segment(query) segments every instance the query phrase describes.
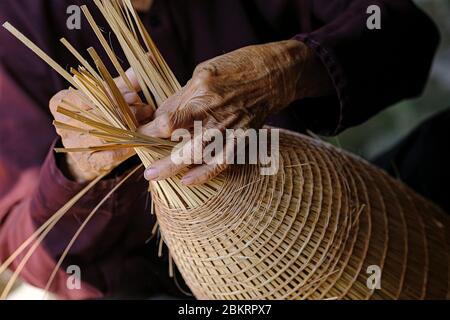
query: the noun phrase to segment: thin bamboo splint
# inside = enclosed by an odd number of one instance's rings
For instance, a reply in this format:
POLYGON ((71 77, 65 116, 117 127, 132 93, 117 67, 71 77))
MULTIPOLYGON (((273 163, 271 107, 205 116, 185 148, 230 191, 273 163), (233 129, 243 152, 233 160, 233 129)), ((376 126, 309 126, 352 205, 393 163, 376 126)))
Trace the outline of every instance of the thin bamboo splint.
MULTIPOLYGON (((450 227, 449 218, 440 209, 365 161, 317 140, 287 131, 282 131, 280 137, 280 171, 274 176, 260 176, 258 165, 235 166, 205 186, 190 188, 183 186, 177 178, 151 183, 150 187, 162 236, 177 266, 196 297, 202 299, 442 299, 449 298, 450 272, 449 265, 450 227), (373 267, 382 270, 379 290, 375 289, 371 271, 373 267)), ((159 157, 169 154, 173 146, 171 142, 144 136, 136 132, 136 122, 108 71, 94 50, 88 50, 96 69, 63 38, 62 43, 80 61, 80 67, 69 74, 10 24, 4 24, 6 28, 43 59, 89 99, 95 108, 87 113, 64 101, 58 111, 92 128, 88 130, 54 122, 60 129, 80 131, 105 139, 106 145, 74 149, 58 149, 59 152, 72 152, 134 148, 146 167, 159 157)), ((129 0, 94 0, 115 34, 141 86, 146 103, 156 107, 178 90, 180 86, 145 29, 129 0)), ((70 203, 35 233, 13 256, 18 255, 34 242, 22 263, 21 268, 48 231, 77 199, 70 203)), ((130 82, 87 8, 83 6, 83 11, 118 73, 132 89, 130 82)), ((10 259, 0 267, 0 273, 14 260, 10 259)))
POLYGON ((153 193, 159 225, 176 264, 196 297, 203 299, 446 299, 449 288, 449 220, 444 212, 380 170, 360 159, 319 141, 284 130, 281 135, 281 169, 276 176, 260 176, 258 166, 236 166, 229 170, 220 191, 199 207, 188 210, 170 208, 161 203, 157 192, 153 193), (372 290, 366 285, 372 274, 370 265, 382 269, 380 289, 372 290))

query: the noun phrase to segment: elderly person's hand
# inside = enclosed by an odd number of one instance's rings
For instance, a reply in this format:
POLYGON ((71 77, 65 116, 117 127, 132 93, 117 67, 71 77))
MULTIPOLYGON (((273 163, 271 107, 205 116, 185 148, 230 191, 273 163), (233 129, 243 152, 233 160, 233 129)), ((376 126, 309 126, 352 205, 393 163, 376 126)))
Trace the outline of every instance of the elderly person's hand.
MULTIPOLYGON (((191 80, 180 91, 170 98, 156 111, 154 120, 139 129, 143 134, 168 139, 176 129, 182 128, 191 129, 195 121, 202 121, 203 128, 217 128, 223 132, 227 129, 238 129, 259 128, 264 125, 266 119, 269 115, 277 112, 297 99, 328 94, 333 90, 330 79, 321 63, 310 49, 300 41, 290 40, 268 44, 249 46, 215 58, 197 65, 191 80)), ((227 163, 208 163, 193 168, 183 177, 182 182, 187 185, 201 184, 215 177, 227 167, 227 163)), ((188 165, 174 163, 170 156, 154 162, 145 172, 145 177, 149 180, 161 180, 172 176, 184 169, 188 165)), ((195 141, 186 144, 185 151, 193 155, 195 141)))
MULTIPOLYGON (((120 149, 112 151, 74 152, 69 153, 65 156, 66 161, 64 165, 65 174, 78 182, 82 183, 92 180, 101 174, 109 171, 134 154, 133 149, 120 149)), ((92 109, 89 100, 80 92, 73 89, 59 91, 50 101, 49 106, 51 112, 56 120, 71 125, 78 127, 90 128, 69 117, 67 117, 57 112, 57 107, 62 104, 65 107, 70 109, 74 106, 81 109, 86 110, 92 109)), ((129 90, 122 78, 115 79, 117 85, 131 109, 140 123, 146 123, 152 117, 153 113, 152 107, 139 103, 138 96, 135 92, 129 90)), ((69 148, 79 148, 102 145, 105 142, 96 137, 79 132, 61 129, 57 129, 57 132, 60 136, 64 147, 69 148)), ((139 89, 136 79, 131 69, 126 72, 136 90, 139 89)))

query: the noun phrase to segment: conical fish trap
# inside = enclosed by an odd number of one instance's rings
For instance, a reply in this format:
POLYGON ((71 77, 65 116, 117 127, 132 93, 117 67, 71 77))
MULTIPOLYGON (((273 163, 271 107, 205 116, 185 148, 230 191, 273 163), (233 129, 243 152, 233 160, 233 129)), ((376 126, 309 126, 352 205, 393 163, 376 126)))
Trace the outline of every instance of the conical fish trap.
POLYGON ((164 204, 158 191, 152 190, 158 220, 164 239, 179 269, 195 296, 200 299, 399 299, 443 299, 447 297, 449 284, 448 219, 444 212, 380 170, 360 159, 319 141, 283 130, 280 135, 280 170, 274 176, 261 176, 257 165, 235 166, 228 171, 223 184, 211 198, 200 206, 190 209, 171 208, 164 204), (381 271, 381 277, 377 277, 376 269, 381 271))
MULTIPOLYGON (((183 186, 177 178, 151 183, 151 190, 162 235, 178 268, 196 297, 202 299, 394 299, 447 298, 449 283, 449 218, 440 209, 370 164, 320 141, 282 130, 280 138, 280 169, 275 176, 261 176, 259 165, 243 165, 231 167, 224 175, 200 187, 190 188, 183 186)), ((96 151, 127 147, 134 148, 145 166, 149 167, 156 159, 169 154, 174 144, 139 134, 132 114, 106 67, 94 49, 87 49, 98 72, 63 38, 63 43, 79 61, 81 67, 70 74, 9 23, 3 26, 44 60, 73 86, 90 98, 94 109, 87 112, 68 109, 64 103, 57 111, 92 128, 78 127, 55 121, 56 128, 78 131, 104 139, 108 144, 86 148, 59 148, 61 152, 96 151)), ((94 0, 97 6, 115 34, 138 80, 147 104, 156 107, 181 88, 135 11, 130 0, 94 0)), ((130 81, 86 6, 82 6, 83 12, 118 73, 126 83, 130 81)), ((101 175, 65 205, 38 231, 45 235, 73 204, 99 180, 101 175)), ((32 246, 21 264, 25 263, 36 246, 32 246)), ((0 269, 0 273, 15 260, 11 258, 0 269)), ((12 276, 17 277, 21 267, 12 276)))

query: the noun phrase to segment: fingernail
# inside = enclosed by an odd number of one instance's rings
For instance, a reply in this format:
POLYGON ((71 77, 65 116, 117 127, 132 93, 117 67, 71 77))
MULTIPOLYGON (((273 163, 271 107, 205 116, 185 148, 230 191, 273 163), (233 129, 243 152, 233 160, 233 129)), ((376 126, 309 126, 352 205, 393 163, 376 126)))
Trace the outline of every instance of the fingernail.
POLYGON ((144 175, 145 179, 150 181, 158 178, 159 174, 158 170, 155 168, 149 168, 145 170, 144 175))

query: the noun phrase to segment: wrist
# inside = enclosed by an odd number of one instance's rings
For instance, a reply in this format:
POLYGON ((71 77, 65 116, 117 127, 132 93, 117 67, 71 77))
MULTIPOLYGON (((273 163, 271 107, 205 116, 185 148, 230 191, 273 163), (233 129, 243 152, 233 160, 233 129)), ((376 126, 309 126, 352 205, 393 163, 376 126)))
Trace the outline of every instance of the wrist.
POLYGON ((297 99, 298 93, 297 93, 304 65, 305 58, 309 49, 304 43, 294 40, 287 40, 283 41, 277 42, 268 45, 271 47, 271 52, 265 64, 272 66, 269 88, 272 89, 272 94, 273 100, 270 107, 271 108, 270 112, 274 113, 284 108, 297 99))

